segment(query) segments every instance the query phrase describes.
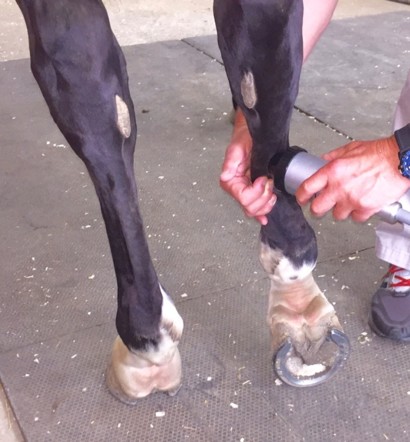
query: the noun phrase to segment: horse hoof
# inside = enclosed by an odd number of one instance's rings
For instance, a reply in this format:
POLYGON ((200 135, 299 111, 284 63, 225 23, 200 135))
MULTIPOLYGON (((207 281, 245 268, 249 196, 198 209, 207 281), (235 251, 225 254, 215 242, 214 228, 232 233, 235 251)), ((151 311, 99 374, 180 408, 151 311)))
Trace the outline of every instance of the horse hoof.
POLYGON ((174 388, 165 392, 168 396, 173 397, 177 395, 181 389, 182 387, 182 383, 181 383, 174 388))
POLYGON ((170 358, 166 363, 159 365, 148 362, 146 354, 140 354, 131 352, 123 343, 121 339, 117 337, 114 343, 110 362, 107 368, 105 379, 109 392, 120 401, 128 405, 135 405, 139 399, 143 398, 155 392, 164 392, 171 396, 175 396, 181 387, 181 360, 178 348, 176 347, 170 358))
POLYGON ((106 370, 105 375, 105 381, 109 392, 119 401, 128 405, 135 405, 139 398, 132 398, 125 393, 118 380, 113 369, 112 364, 109 364, 106 370))
POLYGON ((274 370, 279 378, 285 383, 291 386, 298 387, 310 387, 318 385, 327 381, 331 378, 342 368, 350 353, 350 345, 349 340, 345 333, 337 329, 333 328, 328 331, 325 341, 330 341, 336 345, 338 351, 334 359, 333 363, 329 366, 322 364, 305 365, 300 357, 297 356, 293 345, 289 338, 284 342, 277 352, 273 359, 274 370))

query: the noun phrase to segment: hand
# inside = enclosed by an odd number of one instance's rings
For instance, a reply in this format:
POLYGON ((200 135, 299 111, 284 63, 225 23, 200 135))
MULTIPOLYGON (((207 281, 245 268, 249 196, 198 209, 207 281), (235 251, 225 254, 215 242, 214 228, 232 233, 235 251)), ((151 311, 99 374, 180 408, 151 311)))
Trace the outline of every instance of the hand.
POLYGON ((311 198, 318 194, 312 201, 310 208, 312 213, 316 216, 321 216, 332 209, 335 220, 343 220, 350 216, 355 221, 362 222, 366 220, 385 206, 398 200, 410 187, 410 180, 402 176, 398 169, 399 161, 398 154, 399 150, 394 136, 384 139, 353 142, 332 151, 323 157, 330 162, 302 183, 296 193, 297 200, 302 205, 308 203, 311 198))
POLYGON ((253 217, 263 225, 266 225, 268 221, 266 215, 271 211, 273 206, 276 201, 276 196, 272 193, 273 186, 273 182, 266 177, 259 177, 252 183, 250 179, 250 166, 252 146, 252 139, 249 132, 246 121, 241 111, 237 110, 234 128, 230 144, 227 148, 220 178, 220 184, 222 188, 240 203, 246 215, 250 217, 253 217))

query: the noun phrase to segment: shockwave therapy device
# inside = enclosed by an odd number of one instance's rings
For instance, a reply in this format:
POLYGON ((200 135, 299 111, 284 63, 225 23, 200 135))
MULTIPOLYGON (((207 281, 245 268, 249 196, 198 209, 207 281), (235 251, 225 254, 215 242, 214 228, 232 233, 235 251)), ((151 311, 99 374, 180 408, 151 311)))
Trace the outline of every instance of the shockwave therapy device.
MULTIPOLYGON (((309 153, 304 149, 297 146, 292 146, 284 152, 276 154, 271 160, 268 167, 269 174, 274 178, 275 187, 279 190, 287 193, 291 195, 295 194, 300 184, 312 175, 318 170, 326 164, 326 160, 315 156, 309 153)), ((375 215, 383 221, 391 224, 400 223, 410 225, 410 212, 403 209, 400 202, 395 202, 379 211, 375 215)))

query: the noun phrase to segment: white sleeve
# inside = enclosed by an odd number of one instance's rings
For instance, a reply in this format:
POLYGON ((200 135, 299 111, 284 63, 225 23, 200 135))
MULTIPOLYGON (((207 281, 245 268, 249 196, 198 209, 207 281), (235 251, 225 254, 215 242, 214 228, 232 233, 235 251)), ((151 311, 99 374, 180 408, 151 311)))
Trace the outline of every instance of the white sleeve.
POLYGON ((304 11, 303 16, 303 53, 304 61, 306 60, 322 34, 328 25, 338 2, 338 0, 303 0, 304 11))
POLYGON ((394 130, 399 129, 410 123, 410 68, 408 74, 408 75, 397 104, 394 119, 394 130))

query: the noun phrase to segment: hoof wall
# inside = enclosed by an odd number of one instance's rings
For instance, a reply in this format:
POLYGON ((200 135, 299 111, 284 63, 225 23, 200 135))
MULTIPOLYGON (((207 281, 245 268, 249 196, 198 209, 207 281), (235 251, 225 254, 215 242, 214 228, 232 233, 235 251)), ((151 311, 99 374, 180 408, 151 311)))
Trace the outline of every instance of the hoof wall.
POLYGON ((110 361, 106 371, 106 384, 111 394, 120 401, 129 405, 135 405, 139 399, 143 398, 155 392, 162 392, 167 393, 171 396, 176 395, 181 386, 181 358, 177 347, 175 349, 169 360, 162 364, 150 363, 143 355, 131 352, 122 342, 118 337, 114 343, 110 361))

